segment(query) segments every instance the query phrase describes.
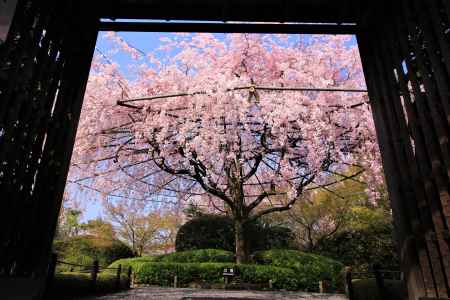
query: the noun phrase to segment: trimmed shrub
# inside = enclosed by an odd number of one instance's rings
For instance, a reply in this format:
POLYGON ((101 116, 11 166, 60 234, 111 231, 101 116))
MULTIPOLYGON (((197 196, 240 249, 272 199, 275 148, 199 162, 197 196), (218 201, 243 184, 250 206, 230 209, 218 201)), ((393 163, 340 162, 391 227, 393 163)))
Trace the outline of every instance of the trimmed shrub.
POLYGON ((200 249, 198 250, 194 250, 178 252, 167 254, 162 255, 155 257, 153 261, 157 262, 178 263, 205 263, 209 262, 222 263, 234 263, 234 254, 231 252, 223 250, 211 249, 200 249))
POLYGON ((252 225, 248 230, 247 236, 250 242, 251 248, 251 252, 274 249, 293 249, 294 242, 295 238, 291 230, 288 228, 280 226, 272 226, 252 225))
POLYGON ((138 268, 142 263, 152 262, 169 263, 234 263, 234 254, 231 252, 223 250, 211 249, 200 249, 196 250, 177 252, 155 256, 135 257, 137 258, 120 259, 112 263, 110 267, 116 268, 120 264, 123 268, 127 268, 130 266, 134 269, 138 268))
POLYGON ((173 285, 174 276, 177 275, 177 279, 180 286, 185 286, 191 282, 223 283, 223 269, 226 267, 232 267, 236 269, 240 276, 243 282, 247 283, 262 284, 268 285, 269 280, 272 280, 274 288, 280 289, 295 290, 300 287, 294 271, 290 269, 270 266, 248 265, 238 265, 227 263, 164 263, 148 262, 140 265, 136 271, 135 276, 135 283, 168 286, 173 285))
POLYGON ((254 259, 257 264, 249 265, 234 265, 232 253, 225 251, 209 249, 175 253, 153 257, 125 259, 114 262, 110 267, 117 267, 118 263, 125 267, 132 266, 135 273, 137 283, 169 286, 173 284, 173 277, 177 274, 179 285, 186 285, 193 281, 203 281, 209 283, 223 283, 223 267, 233 267, 237 269, 242 282, 256 284, 266 284, 272 279, 274 288, 281 289, 318 291, 319 280, 330 280, 334 288, 343 265, 331 259, 317 255, 304 253, 292 250, 276 250, 255 252, 254 259))
POLYGON ((268 251, 262 251, 254 253, 254 259, 257 264, 268 265, 285 268, 289 268, 295 272, 300 288, 310 291, 317 291, 319 281, 324 280, 330 280, 333 286, 336 287, 337 279, 343 267, 341 263, 329 258, 318 255, 292 250, 270 250, 268 251))
POLYGON ((177 233, 175 245, 177 251, 183 251, 199 249, 221 249, 230 251, 234 251, 234 226, 232 220, 225 216, 207 215, 203 215, 189 221, 182 226, 180 228, 177 233))
MULTIPOLYGON (((64 241, 55 241, 54 245, 54 249, 58 256, 58 259, 66 262, 84 265, 92 265, 94 260, 98 260, 101 266, 106 266, 118 259, 132 257, 134 256, 132 250, 126 245, 120 241, 108 239, 102 239, 92 236, 85 235, 87 236, 77 236, 64 241)), ((68 271, 71 267, 64 265, 58 265, 58 271, 68 271)))
POLYGON ((302 287, 297 275, 294 270, 287 268, 277 267, 273 266, 255 265, 238 265, 238 269, 243 282, 255 283, 260 284, 267 284, 271 279, 274 288, 278 289, 295 290, 301 289, 302 287))
POLYGON ((274 288, 279 289, 318 291, 319 280, 330 280, 334 288, 343 265, 335 260, 321 256, 292 250, 275 250, 255 252, 254 261, 258 264, 246 265, 234 265, 233 260, 233 253, 225 251, 209 249, 173 253, 154 257, 131 258, 119 260, 113 263, 110 267, 117 267, 119 263, 124 267, 132 266, 135 273, 137 283, 168 286, 173 284, 173 277, 177 274, 179 285, 185 285, 193 281, 203 281, 209 283, 223 283, 223 267, 235 267, 238 271, 242 282, 254 284, 266 284, 272 279, 274 288))
MULTIPOLYGON (((235 251, 234 223, 232 219, 228 216, 208 215, 201 215, 184 224, 178 231, 176 239, 176 251, 183 251, 199 249, 221 249, 229 251, 235 251)), ((294 238, 291 229, 279 226, 265 226, 257 222, 248 224, 245 227, 245 234, 250 253, 255 251, 282 248, 287 249, 291 248, 294 243, 294 238)))
POLYGON ((145 263, 154 262, 156 256, 146 256, 144 257, 126 258, 117 260, 112 263, 109 267, 112 268, 117 268, 119 264, 121 265, 124 270, 127 270, 130 265, 135 273, 139 268, 141 266, 145 263))

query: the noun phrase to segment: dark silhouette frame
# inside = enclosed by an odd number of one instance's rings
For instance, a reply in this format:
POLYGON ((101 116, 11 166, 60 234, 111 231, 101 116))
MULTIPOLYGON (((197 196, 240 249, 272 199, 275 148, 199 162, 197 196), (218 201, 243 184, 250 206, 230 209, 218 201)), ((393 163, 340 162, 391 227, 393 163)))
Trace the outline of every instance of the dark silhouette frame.
MULTIPOLYGON (((360 50, 388 186, 403 272, 410 299, 450 299, 450 202, 449 187, 450 165, 449 136, 450 108, 450 2, 446 0, 387 0, 371 1, 349 0, 300 0, 296 1, 258 0, 173 0, 169 1, 119 0, 80 1, 76 0, 19 0, 7 39, 0 49, 0 282, 27 279, 36 281, 35 295, 39 295, 47 277, 51 255, 51 246, 66 180, 85 88, 98 30, 156 31, 263 32, 343 34, 356 34, 360 50), (120 19, 188 20, 183 23, 167 23, 162 21, 154 23, 106 21, 120 19), (229 23, 224 21, 277 22, 266 24, 229 23), (217 21, 212 23, 191 21, 217 21)), ((6 285, 0 283, 0 293, 6 290, 6 285)))

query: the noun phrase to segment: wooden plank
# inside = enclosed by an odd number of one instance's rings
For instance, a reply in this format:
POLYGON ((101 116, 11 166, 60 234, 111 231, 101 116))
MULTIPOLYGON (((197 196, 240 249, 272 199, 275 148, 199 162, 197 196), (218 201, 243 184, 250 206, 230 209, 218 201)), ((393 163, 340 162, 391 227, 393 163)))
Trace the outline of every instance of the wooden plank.
POLYGON ((410 293, 419 296, 426 296, 426 291, 429 287, 429 281, 425 281, 428 277, 429 267, 423 267, 419 271, 415 266, 426 265, 428 260, 424 257, 423 250, 419 249, 411 242, 410 238, 412 235, 411 224, 409 221, 409 216, 406 212, 403 193, 401 187, 400 176, 395 159, 395 152, 390 138, 388 132, 381 108, 381 97, 376 77, 374 62, 379 58, 372 53, 372 46, 369 41, 373 38, 368 29, 357 34, 358 43, 361 55, 366 82, 368 87, 371 105, 385 174, 394 217, 395 235, 398 242, 401 265, 407 284, 410 293))
POLYGON ((446 15, 447 19, 446 17, 447 24, 450 24, 450 2, 447 0, 440 0, 442 5, 443 5, 444 9, 445 13, 446 11, 446 15))
POLYGON ((92 3, 101 10, 101 18, 120 19, 137 19, 170 20, 216 21, 221 22, 226 21, 249 22, 282 22, 325 23, 356 23, 360 12, 366 5, 366 1, 354 0, 342 0, 338 2, 331 0, 305 0, 299 1, 259 0, 197 0, 193 1, 187 0, 157 1, 140 0, 134 1, 122 1, 98 0, 92 3), (343 6, 350 7, 343 11, 343 6))
MULTIPOLYGON (((407 84, 408 80, 404 73, 404 69, 401 63, 402 61, 399 55, 399 46, 394 46, 401 38, 393 36, 392 32, 387 34, 391 47, 383 54, 387 59, 388 53, 392 53, 393 59, 396 63, 395 67, 398 75, 398 80, 401 93, 405 100, 405 104, 412 134, 414 138, 416 149, 416 160, 418 164, 421 179, 414 184, 424 190, 426 194, 427 202, 422 204, 420 208, 420 212, 426 212, 431 215, 433 223, 426 226, 432 230, 433 226, 440 236, 440 232, 444 232, 446 227, 443 221, 443 216, 439 207, 434 199, 438 198, 439 196, 434 184, 430 182, 433 178, 431 172, 431 167, 429 157, 433 156, 435 152, 433 145, 436 142, 431 138, 433 135, 429 133, 431 129, 428 125, 428 120, 424 117, 424 113, 419 106, 419 114, 418 114, 410 95, 407 84)), ((448 265, 450 261, 448 245, 442 237, 439 243, 439 249, 442 254, 442 261, 445 270, 446 278, 448 278, 448 265)), ((431 239, 433 235, 427 234, 427 244, 434 243, 431 239)), ((415 74, 414 70, 410 70, 410 75, 415 74)), ((416 100, 420 107, 422 101, 416 100)), ((417 93, 417 83, 415 87, 417 93)))
MULTIPOLYGON (((407 14, 404 16, 409 32, 413 38, 410 40, 413 47, 418 68, 424 85, 427 102, 427 106, 431 113, 441 151, 439 159, 432 162, 432 168, 436 168, 436 172, 447 172, 446 176, 448 177, 450 173, 450 159, 448 143, 449 132, 448 131, 448 123, 446 119, 442 114, 443 110, 437 88, 430 75, 427 65, 426 59, 423 55, 421 44, 419 42, 415 37, 416 33, 416 26, 412 23, 411 18, 410 10, 407 3, 404 2, 404 12, 407 14)), ((441 176, 437 178, 441 204, 443 208, 450 209, 450 196, 448 190, 448 180, 441 180, 441 176)), ((445 215, 450 215, 450 212, 445 212, 444 210, 445 215)))
POLYGON ((40 245, 40 251, 36 257, 42 259, 40 268, 45 267, 45 259, 50 250, 55 230, 69 166, 86 83, 88 76, 97 34, 96 18, 93 16, 85 17, 82 24, 75 12, 81 12, 82 5, 77 6, 72 11, 73 22, 70 33, 71 39, 65 43, 62 55, 66 56, 67 63, 65 67, 62 83, 54 109, 54 122, 52 128, 48 133, 41 165, 36 183, 36 192, 34 199, 39 202, 37 223, 42 225, 34 240, 35 244, 40 245))
POLYGON ((246 23, 216 23, 182 22, 125 22, 121 21, 115 22, 110 22, 106 21, 100 23, 99 31, 106 31, 139 32, 197 32, 220 33, 279 33, 302 34, 355 34, 357 30, 357 25, 327 24, 299 24, 267 23, 252 24, 246 23))
MULTIPOLYGON (((375 61, 375 65, 381 97, 383 119, 387 125, 388 133, 391 137, 393 147, 396 159, 396 168, 398 168, 403 192, 403 199, 408 199, 408 204, 404 208, 412 227, 412 231, 415 236, 415 241, 418 247, 418 252, 423 274, 429 274, 430 270, 429 262, 431 262, 431 268, 435 279, 444 280, 443 272, 439 272, 440 268, 440 262, 434 258, 437 253, 436 247, 426 241, 422 235, 425 220, 421 217, 418 207, 419 203, 422 199, 418 199, 417 188, 411 182, 414 176, 410 169, 410 164, 413 163, 411 158, 412 154, 409 140, 409 136, 405 124, 405 118, 398 108, 397 113, 399 117, 397 119, 395 110, 398 106, 400 99, 395 86, 389 86, 389 78, 393 75, 383 67, 384 58, 375 61)), ((374 36, 372 47, 376 57, 383 57, 379 50, 380 46, 385 42, 382 38, 377 40, 374 36)), ((433 278, 423 275, 427 284, 429 294, 432 286, 427 278, 433 278)))
MULTIPOLYGON (((433 28, 435 36, 437 37, 441 54, 441 58, 442 58, 446 68, 447 72, 447 76, 450 76, 450 47, 449 43, 446 39, 444 32, 450 28, 444 28, 447 27, 443 25, 445 21, 441 17, 439 9, 437 5, 437 1, 430 1, 426 3, 425 8, 428 12, 427 18, 431 20, 433 24, 433 28)), ((450 24, 446 25, 450 26, 450 24)))
MULTIPOLYGON (((64 6, 61 2, 62 5, 53 7, 54 12, 47 12, 52 14, 52 22, 46 29, 46 36, 41 42, 41 53, 36 59, 38 64, 36 67, 39 71, 33 79, 35 86, 35 90, 33 90, 33 96, 36 100, 32 112, 26 121, 30 127, 26 138, 19 142, 27 149, 22 154, 24 163, 27 167, 25 172, 20 172, 16 175, 17 179, 24 186, 23 190, 17 193, 23 204, 21 210, 23 213, 17 218, 19 223, 18 228, 26 228, 35 223, 37 219, 35 212, 39 203, 32 200, 32 195, 30 192, 33 188, 35 176, 39 165, 39 160, 42 154, 43 145, 42 144, 48 129, 48 120, 50 116, 60 76, 60 71, 64 62, 61 57, 58 57, 61 44, 61 38, 69 38, 64 33, 66 26, 61 24, 61 20, 66 20, 70 15, 69 9, 64 14, 64 6)), ((22 247, 15 252, 17 256, 29 257, 28 249, 33 246, 31 243, 35 234, 34 230, 23 230, 22 236, 23 238, 22 247)))
MULTIPOLYGON (((424 43, 424 48, 430 62, 434 80, 436 83, 438 93, 440 96, 440 101, 446 115, 447 123, 450 126, 450 89, 448 85, 448 80, 449 78, 444 64, 441 55, 437 55, 444 50, 440 46, 438 38, 434 36, 437 33, 433 30, 432 17, 436 18, 439 16, 430 16, 425 13, 430 5, 431 4, 424 4, 422 0, 413 0, 412 4, 417 16, 423 31, 424 43)), ((443 38, 443 31, 438 34, 443 38)), ((411 10, 406 13, 411 15, 411 10)), ((448 65, 446 69, 450 69, 450 65, 448 65)), ((450 60, 450 57, 446 58, 450 60)))
MULTIPOLYGON (((433 255, 442 265, 446 280, 442 281, 440 278, 436 278, 436 282, 440 296, 448 296, 450 266, 449 249, 448 244, 444 240, 442 232, 448 227, 443 221, 445 218, 445 206, 441 206, 447 197, 448 191, 445 185, 446 179, 443 175, 442 169, 439 167, 439 163, 442 159, 435 149, 437 144, 442 149, 443 140, 438 138, 440 136, 433 133, 434 130, 429 126, 430 121, 426 114, 430 107, 437 104, 427 100, 434 95, 429 91, 424 94, 421 89, 419 79, 416 75, 418 70, 420 70, 426 90, 434 87, 425 70, 425 64, 423 54, 417 40, 412 39, 408 42, 413 44, 413 52, 409 49, 404 38, 396 36, 396 39, 400 41, 401 46, 406 57, 408 72, 416 98, 416 103, 418 106, 418 110, 422 120, 421 124, 425 131, 424 135, 428 145, 429 162, 433 176, 427 180, 426 187, 430 196, 428 198, 433 217, 433 222, 436 230, 436 234, 440 236, 437 238, 439 253, 433 255), (417 67, 410 57, 413 56, 417 59, 417 67), (438 187, 438 192, 434 191, 434 186, 438 187)), ((409 25, 410 35, 415 36, 414 28, 410 22, 409 25)), ((411 16, 410 11, 406 10, 407 17, 410 21, 411 16)), ((408 36, 406 33, 400 35, 408 36)))
MULTIPOLYGON (((2 93, 0 102, 5 110, 0 112, 1 116, 0 122, 4 130, 4 135, 0 143, 0 169, 4 175, 0 183, 0 192, 4 195, 10 195, 9 201, 5 201, 1 215, 2 233, 1 240, 9 242, 9 248, 2 247, 0 250, 1 263, 0 272, 9 272, 8 267, 16 264, 13 263, 15 253, 12 249, 17 241, 13 236, 17 236, 16 229, 10 224, 15 224, 16 220, 15 216, 20 215, 19 201, 15 201, 16 192, 21 185, 16 181, 14 174, 19 170, 20 157, 17 157, 17 150, 21 146, 15 143, 15 139, 19 133, 15 127, 18 123, 20 108, 28 97, 27 91, 28 81, 32 74, 32 70, 33 60, 29 54, 33 54, 37 48, 33 43, 37 43, 40 36, 39 31, 46 22, 43 18, 35 24, 36 6, 30 5, 29 1, 20 1, 16 16, 14 18, 14 22, 20 22, 21 24, 13 24, 12 29, 18 31, 12 31, 8 38, 12 50, 8 53, 9 57, 4 57, 2 61, 3 66, 12 64, 6 90, 2 93)), ((19 265, 16 270, 20 272, 19 265)))
MULTIPOLYGON (((426 246, 428 250, 428 254, 431 259, 435 281, 438 286, 440 296, 445 294, 447 289, 444 283, 446 276, 445 268, 441 265, 441 258, 450 260, 448 246, 442 245, 438 248, 429 233, 434 233, 434 225, 441 226, 436 228, 442 231, 443 227, 442 219, 440 215, 435 215, 435 225, 431 219, 431 211, 426 200, 425 188, 420 177, 416 159, 409 144, 409 131, 406 125, 405 118, 401 104, 400 94, 397 90, 396 81, 393 70, 393 63, 390 57, 391 52, 387 51, 382 40, 386 41, 387 29, 378 40, 379 49, 383 49, 379 53, 383 59, 378 61, 382 72, 381 76, 384 80, 390 95, 389 99, 389 103, 391 107, 391 117, 398 126, 395 130, 395 135, 403 142, 397 143, 397 147, 404 149, 399 149, 399 153, 403 152, 404 160, 404 165, 401 166, 402 173, 404 173, 409 180, 408 184, 412 187, 417 203, 417 207, 421 225, 419 229, 413 229, 414 232, 421 232, 424 234, 426 246)), ((409 198, 410 207, 413 198, 409 198)), ((416 153, 421 150, 423 149, 416 149, 416 153)), ((421 146, 417 142, 416 147, 421 146)), ((408 94, 402 93, 404 97, 408 94)), ((386 107, 387 111, 390 108, 386 107)))

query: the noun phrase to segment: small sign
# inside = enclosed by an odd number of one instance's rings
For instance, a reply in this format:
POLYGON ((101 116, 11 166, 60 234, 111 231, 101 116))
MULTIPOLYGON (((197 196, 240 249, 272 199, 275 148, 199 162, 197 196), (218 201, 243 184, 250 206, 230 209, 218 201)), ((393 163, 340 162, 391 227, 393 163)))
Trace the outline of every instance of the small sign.
POLYGON ((233 268, 224 268, 223 275, 226 276, 235 276, 235 269, 233 268))

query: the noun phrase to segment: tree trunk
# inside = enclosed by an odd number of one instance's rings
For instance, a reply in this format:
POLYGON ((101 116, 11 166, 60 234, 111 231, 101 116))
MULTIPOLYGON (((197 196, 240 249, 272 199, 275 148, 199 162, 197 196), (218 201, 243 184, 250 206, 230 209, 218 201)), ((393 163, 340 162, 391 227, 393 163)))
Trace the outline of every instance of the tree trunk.
POLYGON ((235 220, 235 231, 236 259, 236 263, 239 264, 243 264, 248 262, 249 260, 244 231, 244 222, 241 220, 235 220))

